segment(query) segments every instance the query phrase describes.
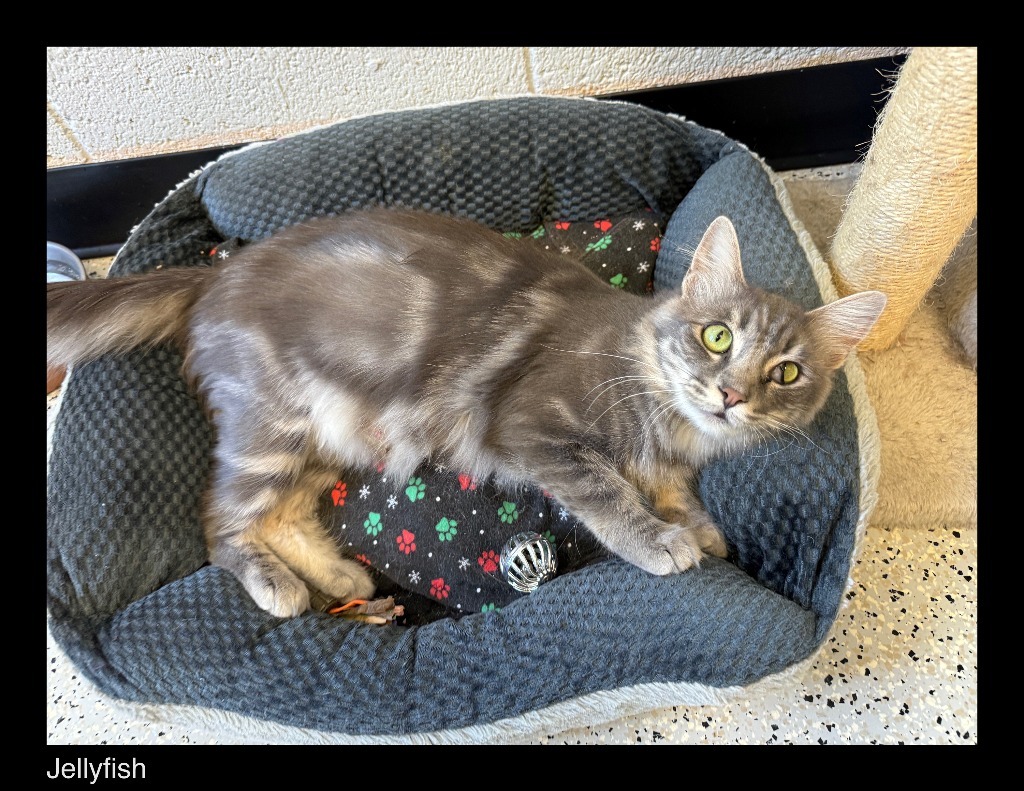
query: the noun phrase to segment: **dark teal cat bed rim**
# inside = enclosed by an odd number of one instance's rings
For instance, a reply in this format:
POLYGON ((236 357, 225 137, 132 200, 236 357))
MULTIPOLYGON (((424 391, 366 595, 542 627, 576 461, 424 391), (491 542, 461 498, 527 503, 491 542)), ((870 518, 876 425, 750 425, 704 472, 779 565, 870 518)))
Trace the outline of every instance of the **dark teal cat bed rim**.
MULTIPOLYGON (((732 547, 731 562, 708 558, 699 570, 659 579, 614 558, 564 574, 501 610, 407 627, 375 627, 312 613, 282 621, 257 608, 231 574, 207 565, 198 508, 213 436, 197 402, 180 376, 177 351, 163 347, 76 367, 66 382, 53 436, 48 479, 48 608, 52 635, 86 676, 119 704, 152 719, 231 727, 242 741, 494 741, 599 722, 661 706, 723 702, 779 682, 814 655, 835 620, 877 491, 877 429, 855 357, 846 365, 825 408, 803 438, 776 440, 748 455, 715 463, 701 475, 701 494, 732 547)), ((363 117, 235 152, 204 168, 170 193, 134 231, 114 262, 110 275, 207 262, 209 251, 226 239, 255 240, 306 217, 371 205, 399 205, 472 217, 503 231, 528 231, 548 219, 584 220, 648 207, 669 218, 654 275, 657 288, 677 287, 703 230, 719 213, 730 216, 738 230, 747 280, 813 307, 836 298, 825 264, 796 220, 781 182, 759 158, 722 134, 634 104, 531 97, 477 102, 363 117)))

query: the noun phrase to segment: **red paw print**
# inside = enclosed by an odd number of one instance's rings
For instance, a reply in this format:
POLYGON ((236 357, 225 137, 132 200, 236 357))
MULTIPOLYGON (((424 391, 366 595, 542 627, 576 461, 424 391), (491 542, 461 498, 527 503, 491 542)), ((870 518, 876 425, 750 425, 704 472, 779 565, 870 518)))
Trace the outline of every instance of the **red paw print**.
POLYGON ((372 564, 368 557, 364 554, 360 553, 355 555, 354 558, 358 561, 368 566, 372 564))
POLYGON ((408 555, 416 550, 415 538, 415 534, 407 530, 403 529, 400 535, 396 539, 399 550, 408 555))
POLYGON ((660 251, 660 246, 661 240, 659 236, 658 238, 652 239, 650 243, 650 250, 655 252, 660 251))
POLYGON ((555 228, 559 230, 568 230, 572 224, 567 221, 559 221, 555 223, 555 228))
POLYGON ((594 222, 594 227, 598 228, 602 233, 606 232, 612 227, 612 223, 609 220, 605 219, 603 220, 599 220, 594 222))
POLYGON ((469 474, 465 473, 460 473, 458 476, 458 480, 462 491, 468 490, 475 491, 477 487, 477 479, 469 474))
POLYGON ((478 559, 478 564, 481 565, 485 573, 492 573, 498 570, 500 559, 499 555, 492 550, 486 550, 478 559))
POLYGON ((446 584, 442 577, 431 581, 431 585, 430 594, 439 599, 448 598, 450 591, 450 585, 446 584))
POLYGON ((338 481, 331 493, 332 499, 335 506, 343 506, 345 503, 345 499, 347 495, 347 484, 341 481, 338 481))

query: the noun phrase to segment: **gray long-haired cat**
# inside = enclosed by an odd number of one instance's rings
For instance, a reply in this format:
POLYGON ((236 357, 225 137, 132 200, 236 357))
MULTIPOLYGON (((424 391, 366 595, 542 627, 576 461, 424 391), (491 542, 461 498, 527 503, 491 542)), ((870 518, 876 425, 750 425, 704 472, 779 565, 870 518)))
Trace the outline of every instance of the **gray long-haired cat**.
POLYGON ((767 435, 807 425, 828 397, 834 372, 875 323, 887 300, 880 292, 863 292, 808 312, 780 296, 748 286, 744 280, 737 237, 729 219, 719 216, 704 234, 679 292, 644 298, 612 289, 575 261, 511 240, 474 222, 409 211, 379 209, 308 221, 241 250, 217 267, 178 268, 146 275, 47 286, 48 363, 68 364, 171 339, 185 351, 185 369, 209 408, 218 438, 203 516, 211 561, 233 572, 260 606, 278 616, 293 616, 309 608, 307 583, 340 600, 373 595, 373 583, 360 563, 344 558, 314 515, 319 496, 334 483, 338 467, 385 463, 395 480, 404 480, 428 456, 477 475, 542 486, 576 515, 610 550, 654 575, 678 573, 698 564, 704 552, 725 557, 725 540, 695 493, 695 471, 710 458, 751 447, 767 435))

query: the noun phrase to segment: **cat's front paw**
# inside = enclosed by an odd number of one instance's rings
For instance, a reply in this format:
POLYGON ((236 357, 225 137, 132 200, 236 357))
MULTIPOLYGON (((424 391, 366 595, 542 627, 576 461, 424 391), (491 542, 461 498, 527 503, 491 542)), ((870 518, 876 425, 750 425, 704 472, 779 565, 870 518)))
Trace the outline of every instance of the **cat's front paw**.
POLYGON ((671 527, 663 531, 659 537, 659 542, 672 563, 672 567, 665 572, 666 574, 682 572, 699 565, 703 555, 698 532, 693 529, 673 524, 671 527))
POLYGON ((662 576, 678 573, 698 565, 703 555, 699 543, 697 533, 692 529, 676 525, 667 525, 650 537, 640 550, 624 556, 633 563, 651 574, 662 576))
POLYGON ((705 554, 721 558, 728 557, 728 549, 724 536, 719 528, 712 522, 708 521, 696 525, 688 526, 673 525, 671 529, 664 531, 660 537, 666 552, 673 562, 673 568, 664 573, 677 573, 699 565, 702 558, 705 554))
POLYGON ((642 550, 630 556, 624 556, 636 565, 653 574, 661 576, 683 572, 699 565, 705 554, 726 559, 729 552, 724 536, 719 528, 712 521, 708 520, 695 524, 686 525, 670 524, 663 527, 643 546, 642 550))

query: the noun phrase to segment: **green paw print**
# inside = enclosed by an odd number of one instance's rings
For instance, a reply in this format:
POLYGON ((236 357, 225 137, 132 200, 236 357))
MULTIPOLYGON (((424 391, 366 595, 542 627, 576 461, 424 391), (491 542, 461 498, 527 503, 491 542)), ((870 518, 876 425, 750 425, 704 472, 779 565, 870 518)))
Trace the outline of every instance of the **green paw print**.
POLYGON ((628 280, 623 274, 619 273, 610 279, 610 283, 617 288, 624 288, 628 280))
POLYGON ((420 477, 414 477, 409 480, 405 493, 412 502, 416 502, 418 500, 422 500, 425 496, 425 485, 420 477))
POLYGON ((541 238, 545 235, 546 231, 545 227, 542 225, 531 233, 532 238, 537 239, 541 238))
POLYGON ((438 533, 439 540, 444 541, 451 541, 458 531, 456 529, 457 522, 453 520, 449 520, 447 517, 443 517, 435 527, 438 533))
POLYGON ((549 530, 542 534, 545 539, 554 546, 557 544, 555 535, 549 530))
POLYGON ((604 250, 608 248, 612 241, 611 235, 606 235, 587 245, 586 250, 588 252, 604 250))
POLYGON ((516 503, 505 501, 498 510, 499 517, 503 523, 511 523, 517 520, 519 516, 516 503))
POLYGON ((522 237, 522 233, 518 232, 504 232, 502 235, 507 238, 511 238, 518 239, 522 237))
POLYGON ((501 611, 501 608, 496 607, 495 603, 488 603, 483 605, 481 611, 482 613, 499 612, 501 611))
POLYGON ((374 512, 370 512, 367 519, 363 523, 367 533, 375 537, 383 530, 383 526, 381 522, 381 514, 374 512))

